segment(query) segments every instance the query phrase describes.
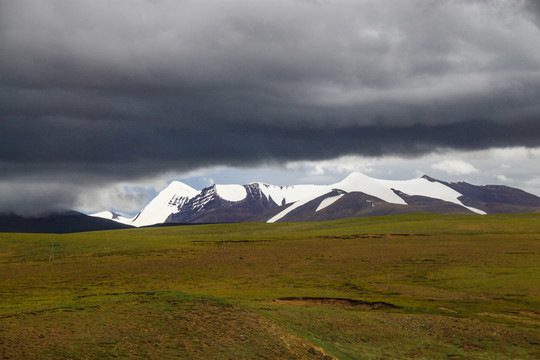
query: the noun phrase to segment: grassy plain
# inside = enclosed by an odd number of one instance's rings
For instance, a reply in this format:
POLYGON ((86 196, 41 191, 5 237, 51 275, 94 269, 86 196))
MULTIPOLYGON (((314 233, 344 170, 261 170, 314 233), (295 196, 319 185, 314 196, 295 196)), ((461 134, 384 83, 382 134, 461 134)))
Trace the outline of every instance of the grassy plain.
POLYGON ((173 359, 540 359, 540 214, 471 216, 412 215, 350 219, 327 222, 268 224, 228 224, 136 229, 59 235, 41 234, 0 234, 0 357, 7 359, 101 359, 116 358, 173 359))

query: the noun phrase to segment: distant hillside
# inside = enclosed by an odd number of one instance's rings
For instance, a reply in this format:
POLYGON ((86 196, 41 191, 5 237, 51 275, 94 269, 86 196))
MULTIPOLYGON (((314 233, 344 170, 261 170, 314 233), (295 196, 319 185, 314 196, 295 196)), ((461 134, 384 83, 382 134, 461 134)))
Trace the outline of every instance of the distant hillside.
POLYGON ((86 215, 75 211, 51 214, 37 217, 24 217, 12 214, 4 214, 0 215, 0 232, 40 233, 58 233, 56 234, 90 231, 107 230, 132 228, 132 226, 118 223, 114 221, 86 215))

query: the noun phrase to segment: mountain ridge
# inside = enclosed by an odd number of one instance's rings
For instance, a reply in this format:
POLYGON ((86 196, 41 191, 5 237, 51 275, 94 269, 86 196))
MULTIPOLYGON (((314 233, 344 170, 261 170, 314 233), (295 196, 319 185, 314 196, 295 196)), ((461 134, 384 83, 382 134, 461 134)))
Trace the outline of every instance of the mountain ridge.
POLYGON ((257 182, 244 185, 232 184, 215 184, 201 190, 196 190, 181 182, 175 181, 162 191, 132 219, 127 221, 118 214, 102 212, 100 216, 113 220, 115 216, 121 223, 136 226, 146 226, 163 223, 264 222, 293 221, 317 221, 350 217, 398 214, 410 212, 429 212, 445 214, 482 214, 497 213, 540 212, 540 198, 519 189, 500 185, 474 185, 463 182, 451 183, 435 179, 426 175, 411 180, 388 180, 376 179, 358 172, 353 172, 337 183, 328 185, 317 185, 307 184, 280 186, 257 182))

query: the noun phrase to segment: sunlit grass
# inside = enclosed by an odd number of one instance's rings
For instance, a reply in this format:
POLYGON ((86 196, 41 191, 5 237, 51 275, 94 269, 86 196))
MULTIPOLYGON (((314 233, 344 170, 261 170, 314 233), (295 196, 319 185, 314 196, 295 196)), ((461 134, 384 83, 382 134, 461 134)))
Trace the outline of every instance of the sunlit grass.
POLYGON ((410 215, 351 219, 326 222, 269 224, 227 224, 135 229, 60 235, 40 234, 0 234, 0 353, 9 358, 246 358, 323 358, 331 354, 341 359, 414 358, 471 358, 476 359, 537 358, 540 335, 540 214, 472 216, 410 215), (380 310, 345 308, 335 305, 285 304, 275 300, 283 297, 324 297, 386 302, 396 307, 380 310), (240 333, 228 330, 237 327, 240 333))

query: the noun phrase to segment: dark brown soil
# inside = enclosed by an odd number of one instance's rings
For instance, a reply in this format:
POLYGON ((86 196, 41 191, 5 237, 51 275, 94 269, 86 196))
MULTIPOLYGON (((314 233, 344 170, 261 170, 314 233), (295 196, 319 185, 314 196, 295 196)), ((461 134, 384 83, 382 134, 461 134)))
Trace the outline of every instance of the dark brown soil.
POLYGON ((305 305, 309 306, 313 305, 318 306, 331 306, 345 308, 356 308, 370 310, 392 309, 399 308, 398 306, 384 302, 372 302, 343 298, 308 297, 284 297, 276 299, 277 302, 293 305, 305 305))

